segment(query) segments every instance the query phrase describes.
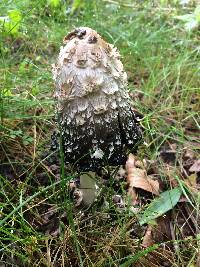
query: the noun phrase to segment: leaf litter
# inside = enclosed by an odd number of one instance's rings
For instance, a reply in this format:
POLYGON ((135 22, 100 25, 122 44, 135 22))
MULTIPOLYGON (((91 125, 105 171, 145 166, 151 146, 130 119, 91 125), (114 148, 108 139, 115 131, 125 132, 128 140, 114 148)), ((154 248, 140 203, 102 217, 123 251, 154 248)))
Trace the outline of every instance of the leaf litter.
MULTIPOLYGON (((130 153, 126 166, 126 171, 121 167, 117 173, 114 182, 112 186, 114 190, 113 201, 122 216, 128 207, 123 192, 119 190, 119 184, 127 184, 127 193, 131 199, 132 215, 136 216, 139 224, 135 221, 132 223, 130 233, 134 232, 135 238, 142 237, 141 246, 144 249, 152 246, 162 241, 165 246, 165 254, 166 250, 170 251, 177 248, 170 245, 169 241, 176 243, 176 235, 172 225, 177 225, 181 230, 181 234, 180 238, 184 239, 191 236, 196 236, 198 231, 197 222, 198 215, 190 205, 187 198, 180 197, 181 192, 177 178, 178 176, 187 188, 196 194, 199 187, 199 173, 195 171, 190 172, 190 169, 198 159, 196 154, 190 152, 190 150, 184 149, 182 153, 183 161, 180 161, 181 164, 178 169, 174 164, 175 157, 171 157, 167 162, 163 162, 162 175, 160 175, 160 171, 156 166, 158 160, 150 161, 146 160, 140 161, 130 153), (164 185, 161 177, 165 177, 164 184, 168 183, 172 189, 167 191, 164 185), (186 161, 187 159, 187 165, 184 165, 186 161), (185 168, 185 172, 181 171, 185 168)), ((24 215, 27 221, 37 230, 53 238, 61 234, 61 224, 68 225, 68 214, 64 213, 60 214, 60 208, 56 207, 52 208, 52 205, 45 199, 40 207, 36 206, 32 210, 36 211, 34 216, 34 212, 30 213, 28 208, 24 215)), ((58 154, 43 161, 42 170, 40 166, 36 170, 37 183, 44 185, 48 184, 49 175, 58 180, 60 179, 58 154)), ((76 179, 72 180, 69 186, 71 191, 76 193, 77 183, 76 179)), ((81 209, 81 205, 77 207, 77 200, 75 197, 74 210, 75 214, 79 213, 81 209)), ((90 213, 81 214, 81 221, 89 220, 90 213)), ((114 221, 108 210, 103 219, 114 221)), ((110 184, 109 179, 102 177, 102 180, 106 187, 110 184)), ((16 176, 23 178, 22 173, 18 168, 16 176)), ((7 170, 4 168, 4 176, 7 170)))
POLYGON ((158 181, 154 180, 149 176, 147 174, 145 169, 138 168, 136 165, 136 161, 134 156, 132 155, 134 154, 129 154, 128 160, 127 160, 126 164, 127 178, 127 182, 129 186, 128 190, 128 194, 131 198, 133 204, 136 202, 137 198, 137 194, 135 188, 139 188, 149 192, 155 195, 159 195, 159 185, 158 181))

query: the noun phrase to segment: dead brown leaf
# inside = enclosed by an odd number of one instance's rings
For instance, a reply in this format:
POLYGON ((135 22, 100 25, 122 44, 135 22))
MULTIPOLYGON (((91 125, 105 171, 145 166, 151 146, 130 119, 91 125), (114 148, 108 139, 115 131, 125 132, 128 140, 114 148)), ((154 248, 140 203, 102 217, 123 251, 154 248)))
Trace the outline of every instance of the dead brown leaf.
POLYGON ((127 177, 127 181, 129 185, 129 192, 135 196, 136 192, 132 189, 135 188, 139 188, 149 192, 156 195, 159 195, 159 185, 158 181, 154 180, 149 176, 147 174, 146 170, 142 169, 136 167, 136 162, 135 157, 131 154, 130 153, 127 161, 126 164, 127 177))
POLYGON ((145 248, 146 248, 153 245, 154 243, 152 233, 153 227, 152 225, 148 225, 147 229, 143 238, 142 246, 145 248))
POLYGON ((137 200, 138 196, 136 192, 135 188, 129 186, 128 191, 128 196, 130 196, 131 200, 131 204, 133 205, 137 204, 137 200))
POLYGON ((193 159, 195 158, 195 154, 193 150, 189 149, 186 149, 185 153, 184 154, 184 158, 193 159))
POLYGON ((195 160, 192 166, 190 167, 189 172, 200 172, 200 159, 196 159, 198 160, 195 160))

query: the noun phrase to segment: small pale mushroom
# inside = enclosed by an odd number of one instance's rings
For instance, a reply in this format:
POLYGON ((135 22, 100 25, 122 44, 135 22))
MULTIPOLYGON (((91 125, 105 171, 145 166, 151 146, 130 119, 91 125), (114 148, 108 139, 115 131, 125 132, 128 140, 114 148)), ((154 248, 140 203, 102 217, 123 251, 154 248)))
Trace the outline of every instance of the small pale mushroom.
POLYGON ((130 99, 127 90, 127 76, 122 64, 119 53, 113 45, 105 42, 97 32, 87 27, 80 27, 68 34, 64 39, 64 47, 61 47, 60 53, 57 62, 53 67, 53 75, 56 87, 55 91, 57 120, 63 147, 65 162, 72 164, 80 171, 84 172, 80 178, 80 186, 83 196, 83 202, 87 205, 91 204, 94 200, 96 196, 95 172, 106 165, 115 166, 125 164, 127 157, 127 152, 135 150, 141 138, 141 131, 138 122, 130 104, 130 99))

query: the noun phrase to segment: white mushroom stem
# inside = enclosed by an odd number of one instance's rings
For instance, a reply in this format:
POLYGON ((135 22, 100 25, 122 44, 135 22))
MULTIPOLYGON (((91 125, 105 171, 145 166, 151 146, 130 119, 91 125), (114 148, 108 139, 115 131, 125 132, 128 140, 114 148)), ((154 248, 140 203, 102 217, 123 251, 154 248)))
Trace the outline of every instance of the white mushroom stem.
POLYGON ((93 172, 89 171, 89 172, 81 174, 80 179, 80 190, 82 194, 82 200, 84 205, 89 206, 93 203, 97 196, 99 189, 98 191, 98 187, 96 183, 96 177, 95 172, 93 172))

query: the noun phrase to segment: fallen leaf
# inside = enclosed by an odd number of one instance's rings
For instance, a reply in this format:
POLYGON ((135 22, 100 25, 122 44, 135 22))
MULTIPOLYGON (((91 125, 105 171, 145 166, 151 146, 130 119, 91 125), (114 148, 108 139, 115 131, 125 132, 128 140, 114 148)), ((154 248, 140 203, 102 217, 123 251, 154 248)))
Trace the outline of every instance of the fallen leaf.
POLYGON ((147 162, 144 158, 142 161, 138 160, 135 161, 135 167, 142 168, 147 168, 147 162))
POLYGON ((175 143, 170 143, 169 146, 172 152, 173 150, 175 152, 177 149, 177 144, 175 143))
POLYGON ((159 217, 164 214, 168 211, 172 209, 178 202, 181 196, 181 192, 182 194, 180 187, 178 187, 161 193, 159 197, 154 199, 148 206, 145 210, 137 214, 139 221, 140 225, 142 225, 151 221, 159 217))
POLYGON ((198 160, 195 160, 193 165, 190 167, 189 171, 192 172, 200 172, 200 159, 196 159, 198 160))
POLYGON ((126 163, 127 177, 127 183, 128 181, 130 191, 135 194, 134 190, 131 189, 134 188, 139 188, 152 193, 152 194, 159 195, 159 185, 158 181, 154 180, 149 176, 147 174, 146 170, 141 169, 136 167, 136 164, 135 157, 131 154, 130 153, 128 159, 126 163))
POLYGON ((136 205, 137 204, 137 200, 138 196, 136 192, 135 188, 129 186, 127 194, 128 194, 129 197, 130 195, 131 203, 132 205, 136 205))
MULTIPOLYGON (((160 216, 160 217, 156 219, 156 224, 157 224, 154 228, 152 233, 154 242, 157 243, 165 242, 171 240, 171 232, 170 223, 171 217, 170 212, 166 212, 164 216, 160 216)), ((167 246, 171 246, 173 245, 169 243, 167 246)))
POLYGON ((194 151, 190 150, 192 149, 187 149, 184 154, 185 159, 186 158, 193 159, 195 158, 195 154, 194 151))
POLYGON ((197 175, 198 174, 195 173, 191 174, 191 175, 186 178, 188 179, 185 179, 185 183, 189 186, 196 187, 197 183, 197 175))
POLYGON ((154 243, 152 233, 153 227, 152 225, 148 225, 146 232, 143 238, 142 246, 146 248, 153 245, 154 243))

